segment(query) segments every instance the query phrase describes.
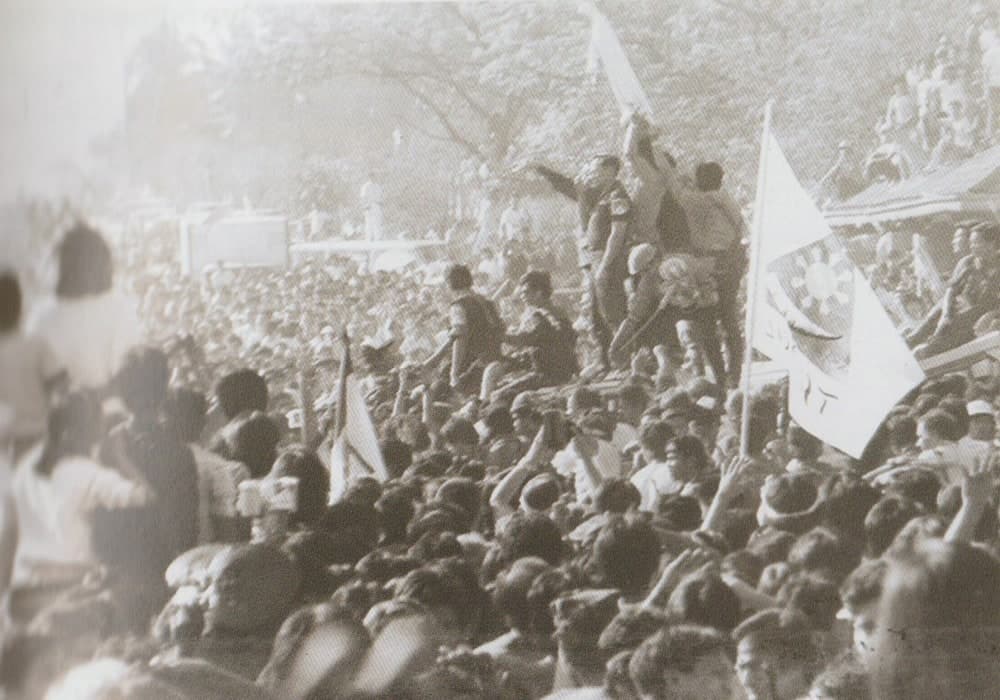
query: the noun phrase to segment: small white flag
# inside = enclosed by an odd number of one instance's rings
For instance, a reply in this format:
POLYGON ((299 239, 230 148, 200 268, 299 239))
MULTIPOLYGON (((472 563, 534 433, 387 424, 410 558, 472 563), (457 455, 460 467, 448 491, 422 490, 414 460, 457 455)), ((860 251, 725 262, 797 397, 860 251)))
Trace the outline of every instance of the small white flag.
POLYGON ((581 10, 590 16, 592 23, 591 38, 588 50, 588 70, 592 75, 596 73, 599 65, 603 66, 606 75, 622 116, 626 117, 633 113, 641 114, 652 122, 653 110, 616 34, 606 16, 591 5, 586 5, 581 10))
POLYGON ((381 481, 386 481, 389 477, 380 449, 377 433, 359 384, 353 372, 349 349, 349 338, 345 331, 342 336, 342 359, 337 392, 336 419, 330 461, 331 482, 330 487, 330 501, 334 502, 342 496, 351 477, 372 476, 381 481))

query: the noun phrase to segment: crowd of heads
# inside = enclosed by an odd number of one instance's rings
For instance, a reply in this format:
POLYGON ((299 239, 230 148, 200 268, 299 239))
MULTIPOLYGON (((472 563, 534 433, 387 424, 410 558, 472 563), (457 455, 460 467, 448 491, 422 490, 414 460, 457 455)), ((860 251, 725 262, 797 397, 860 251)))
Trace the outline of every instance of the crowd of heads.
MULTIPOLYGON (((835 451, 786 416, 787 386, 771 384, 746 397, 702 376, 686 377, 669 364, 636 360, 616 375, 510 393, 463 392, 417 364, 440 343, 452 302, 479 286, 468 266, 451 264, 435 277, 410 272, 361 274, 350 265, 309 262, 282 270, 218 270, 185 278, 173 265, 113 270, 111 251, 97 232, 79 225, 60 244, 57 297, 70 300, 107 294, 114 280, 137 294, 146 340, 126 352, 104 386, 55 392, 39 454, 20 466, 47 480, 70 459, 95 459, 143 485, 144 498, 93 513, 90 547, 97 565, 71 587, 9 589, 0 676, 10 697, 71 697, 510 698, 563 697, 752 699, 988 697, 1000 684, 1000 536, 994 451, 997 386, 962 372, 929 379, 892 410, 859 460, 835 451), (348 350, 360 350, 359 376, 384 470, 337 469, 337 445, 350 421, 342 380, 348 350)), ((550 302, 552 276, 536 268, 512 280, 519 292, 499 304, 503 316, 550 302)), ((22 302, 16 277, 0 276, 0 334, 17 335, 22 302)), ((694 173, 699 191, 719 190, 723 170, 709 162, 694 173)), ((596 158, 591 176, 606 187, 618 174, 617 157, 596 158)))

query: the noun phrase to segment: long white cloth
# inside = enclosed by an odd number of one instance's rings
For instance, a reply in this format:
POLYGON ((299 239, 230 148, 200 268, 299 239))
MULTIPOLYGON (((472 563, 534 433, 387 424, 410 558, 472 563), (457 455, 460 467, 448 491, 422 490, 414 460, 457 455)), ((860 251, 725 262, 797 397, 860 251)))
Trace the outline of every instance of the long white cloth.
POLYGON ((352 477, 372 476, 381 481, 386 481, 389 477, 382 457, 377 434, 358 381, 354 374, 347 374, 343 391, 338 391, 338 396, 344 397, 346 408, 344 412, 345 422, 333 442, 330 463, 331 482, 330 489, 330 499, 333 503, 342 496, 349 481, 352 477))
POLYGON ((641 114, 652 121, 653 111, 647 96, 641 85, 615 32, 605 15, 589 4, 580 10, 589 15, 592 21, 591 37, 588 54, 588 68, 592 74, 596 74, 599 65, 603 67, 616 101, 623 117, 627 117, 633 112, 641 114))

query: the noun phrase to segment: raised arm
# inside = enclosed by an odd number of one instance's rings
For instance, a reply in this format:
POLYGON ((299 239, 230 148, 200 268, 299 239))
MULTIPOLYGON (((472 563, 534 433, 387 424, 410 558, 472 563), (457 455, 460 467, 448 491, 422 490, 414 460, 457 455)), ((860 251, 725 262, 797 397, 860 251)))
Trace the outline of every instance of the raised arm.
POLYGON ((549 456, 549 450, 545 447, 546 437, 546 427, 544 423, 537 433, 527 453, 507 475, 501 480, 492 493, 490 499, 490 505, 496 519, 509 515, 516 511, 517 507, 513 504, 515 496, 537 469, 545 463, 549 456))
POLYGON ((578 201, 578 194, 574 180, 552 169, 542 165, 534 165, 533 168, 538 174, 545 178, 556 191, 574 201, 578 201))
POLYGON ((964 477, 961 487, 962 504, 945 534, 944 539, 949 542, 970 542, 973 538, 980 521, 989 507, 993 493, 993 476, 988 459, 983 461, 964 477))
POLYGON ((657 184, 666 188, 665 176, 655 159, 651 144, 648 126, 640 117, 633 117, 626 130, 623 150, 625 159, 631 166, 638 179, 645 184, 657 184))

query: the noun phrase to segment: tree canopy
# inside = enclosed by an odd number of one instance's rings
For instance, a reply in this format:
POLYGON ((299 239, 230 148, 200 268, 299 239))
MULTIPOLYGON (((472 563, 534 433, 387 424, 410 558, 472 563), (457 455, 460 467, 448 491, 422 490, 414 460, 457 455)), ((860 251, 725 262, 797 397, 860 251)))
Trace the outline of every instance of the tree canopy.
MULTIPOLYGON (((324 206, 348 203, 369 170, 379 171, 391 196, 415 218, 439 215, 449 180, 466 159, 501 175, 525 160, 541 160, 569 169, 591 153, 618 150, 621 141, 619 114, 604 78, 586 72, 589 21, 573 2, 263 5, 237 13, 216 13, 195 26, 164 26, 142 45, 131 63, 127 139, 135 174, 174 199, 193 201, 243 191, 264 204, 295 211, 322 193, 324 206), (393 132, 404 135, 405 149, 393 148, 393 132)), ((917 8, 906 0, 822 2, 814 0, 748 4, 725 0, 673 3, 608 0, 598 5, 614 26, 654 106, 663 144, 687 167, 704 158, 723 162, 734 187, 752 193, 763 103, 775 97, 775 127, 795 167, 807 181, 818 177, 829 163, 838 141, 847 139, 866 149, 895 77, 934 48, 939 33, 960 34, 966 16, 963 3, 928 0, 917 8)))

